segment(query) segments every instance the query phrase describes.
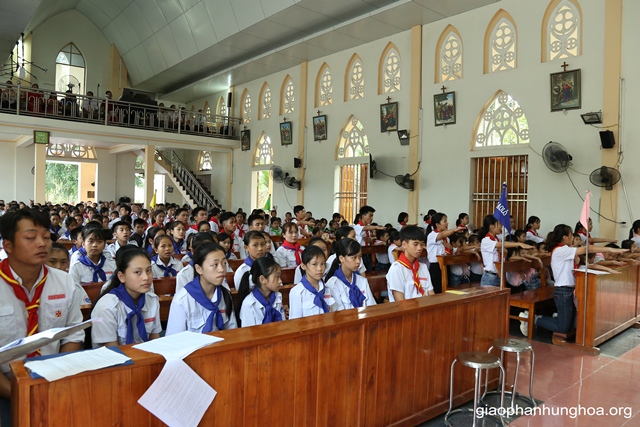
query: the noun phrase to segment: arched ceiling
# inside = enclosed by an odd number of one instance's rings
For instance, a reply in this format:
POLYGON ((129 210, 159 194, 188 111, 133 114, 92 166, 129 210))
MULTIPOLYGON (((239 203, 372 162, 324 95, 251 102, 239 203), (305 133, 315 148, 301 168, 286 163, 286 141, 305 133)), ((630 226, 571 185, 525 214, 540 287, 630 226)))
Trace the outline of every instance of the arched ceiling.
MULTIPOLYGON (((0 0, 0 5, 13 3, 38 5, 31 17, 25 31, 28 32, 53 15, 74 8, 89 18, 118 49, 124 60, 134 87, 163 94, 164 98, 180 102, 191 101, 228 88, 229 80, 234 86, 296 65, 306 60, 311 60, 401 32, 415 25, 431 22, 492 3, 498 0, 223 0, 22 0, 0 0)), ((0 14, 0 29, 7 23, 6 17, 0 14)))

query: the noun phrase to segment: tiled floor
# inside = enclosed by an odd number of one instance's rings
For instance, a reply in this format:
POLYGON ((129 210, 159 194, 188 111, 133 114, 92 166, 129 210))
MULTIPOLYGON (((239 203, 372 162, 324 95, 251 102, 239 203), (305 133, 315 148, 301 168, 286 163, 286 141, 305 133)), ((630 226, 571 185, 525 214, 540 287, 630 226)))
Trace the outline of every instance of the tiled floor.
MULTIPOLYGON (((535 398, 544 402, 541 407, 544 412, 536 415, 522 416, 511 423, 511 427, 587 427, 594 426, 601 427, 640 426, 640 345, 640 329, 630 329, 601 346, 601 355, 597 356, 571 349, 563 348, 544 342, 531 341, 536 356, 533 392, 535 398), (604 415, 591 414, 586 411, 604 411, 604 415)), ((522 357, 518 386, 518 391, 523 394, 528 393, 528 374, 531 360, 527 357, 522 357)), ((428 427, 443 425, 442 417, 423 424, 428 427)), ((511 373, 507 373, 508 383, 512 383, 514 363, 510 363, 511 373)), ((522 339, 522 335, 512 330, 512 336, 522 339)), ((546 337, 537 337, 533 337, 547 342, 546 337)))

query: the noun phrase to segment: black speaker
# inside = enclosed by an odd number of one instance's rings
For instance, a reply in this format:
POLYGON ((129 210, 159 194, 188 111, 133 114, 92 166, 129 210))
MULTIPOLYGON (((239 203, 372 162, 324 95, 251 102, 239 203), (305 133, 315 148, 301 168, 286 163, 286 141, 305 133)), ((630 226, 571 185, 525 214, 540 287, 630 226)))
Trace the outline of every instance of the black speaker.
POLYGON ((232 102, 233 94, 232 92, 228 92, 227 107, 227 111, 231 111, 232 102))
POLYGON ((295 158, 294 156, 294 168, 299 168, 301 167, 301 163, 302 163, 300 158, 295 158))
POLYGON ((615 144, 615 141, 613 132, 609 130, 605 130, 607 131, 600 131, 599 134, 600 134, 601 146, 604 149, 613 148, 615 144))

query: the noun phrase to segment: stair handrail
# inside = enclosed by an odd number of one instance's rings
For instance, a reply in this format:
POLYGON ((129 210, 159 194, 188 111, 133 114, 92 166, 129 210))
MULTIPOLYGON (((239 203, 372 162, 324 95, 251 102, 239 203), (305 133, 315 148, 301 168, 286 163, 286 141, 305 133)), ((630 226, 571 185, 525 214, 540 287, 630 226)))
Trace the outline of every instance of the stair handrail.
POLYGON ((199 206, 205 207, 208 211, 214 207, 220 207, 210 195, 197 178, 192 174, 173 150, 167 150, 170 157, 168 159, 160 150, 155 150, 155 153, 168 164, 170 165, 171 171, 180 181, 184 186, 186 190, 194 199, 199 206))

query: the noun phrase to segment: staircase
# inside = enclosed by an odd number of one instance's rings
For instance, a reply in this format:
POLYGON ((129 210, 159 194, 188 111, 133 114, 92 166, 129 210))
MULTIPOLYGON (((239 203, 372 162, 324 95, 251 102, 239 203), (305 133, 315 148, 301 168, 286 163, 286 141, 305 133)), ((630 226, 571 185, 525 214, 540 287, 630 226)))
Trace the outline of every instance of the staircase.
POLYGON ((206 190, 201 181, 197 179, 193 173, 189 171, 174 151, 170 150, 155 150, 155 156, 156 160, 155 165, 157 170, 165 172, 172 181, 185 200, 187 200, 192 209, 198 206, 206 208, 208 212, 215 207, 221 208, 220 203, 206 190))

